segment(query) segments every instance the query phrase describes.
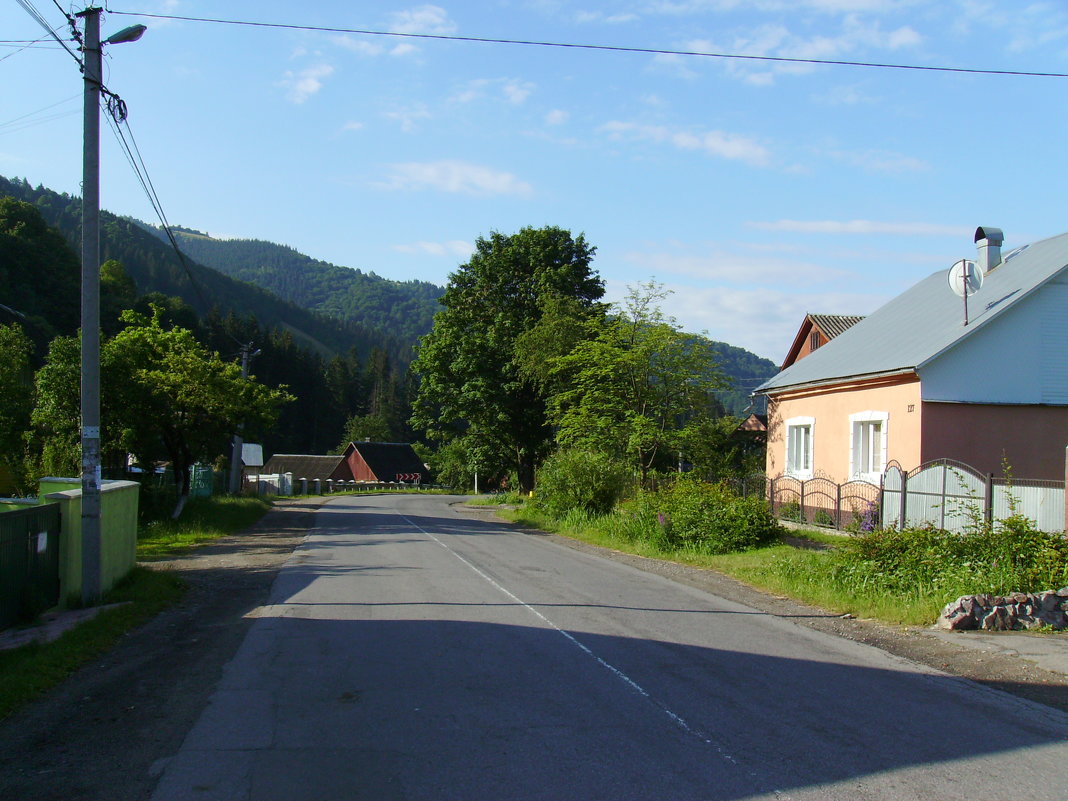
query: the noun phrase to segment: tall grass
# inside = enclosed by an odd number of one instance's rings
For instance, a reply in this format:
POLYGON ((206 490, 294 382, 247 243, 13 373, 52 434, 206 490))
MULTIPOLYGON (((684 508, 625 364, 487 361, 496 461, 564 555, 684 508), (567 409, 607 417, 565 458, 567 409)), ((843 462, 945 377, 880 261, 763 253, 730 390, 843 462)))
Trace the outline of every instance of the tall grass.
POLYGON ((171 519, 168 514, 162 514, 163 506, 158 506, 156 517, 145 520, 143 516, 138 538, 137 553, 139 559, 151 559, 169 556, 245 528, 258 521, 270 507, 269 501, 256 497, 215 496, 207 498, 194 498, 187 503, 181 516, 176 520, 171 519))

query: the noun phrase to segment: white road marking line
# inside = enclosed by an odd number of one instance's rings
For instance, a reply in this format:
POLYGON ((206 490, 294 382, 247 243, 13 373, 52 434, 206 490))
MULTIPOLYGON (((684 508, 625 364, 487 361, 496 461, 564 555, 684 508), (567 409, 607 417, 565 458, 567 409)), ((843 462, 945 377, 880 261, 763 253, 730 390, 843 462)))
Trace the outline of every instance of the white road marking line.
MULTIPOLYGON (((535 608, 521 599, 475 565, 450 547, 433 533, 421 527, 402 514, 397 513, 404 521, 435 542, 500 592, 527 610, 578 648, 663 712, 668 718, 689 735, 712 747, 719 756, 735 766, 742 767, 738 762, 723 746, 692 727, 679 715, 657 700, 646 690, 623 671, 596 654, 592 650, 535 608)), ((785 801, 790 799, 775 788, 771 792, 785 801)), ((755 780, 762 783, 759 777, 751 771, 743 767, 746 773, 755 780)))

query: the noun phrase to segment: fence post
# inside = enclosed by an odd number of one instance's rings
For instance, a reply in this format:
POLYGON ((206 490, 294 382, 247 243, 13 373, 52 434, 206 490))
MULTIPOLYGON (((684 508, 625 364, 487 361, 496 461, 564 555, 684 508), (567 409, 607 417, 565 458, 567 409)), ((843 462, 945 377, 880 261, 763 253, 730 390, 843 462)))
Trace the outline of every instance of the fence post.
POLYGON ((994 476, 992 472, 986 475, 986 483, 984 495, 985 513, 985 520, 988 525, 992 524, 993 520, 993 496, 994 476))
POLYGON ((841 530, 841 518, 842 514, 841 505, 841 484, 836 483, 836 496, 835 519, 835 526, 836 530, 841 530))
POLYGON ((900 512, 899 525, 901 529, 907 528, 907 501, 908 479, 908 474, 899 469, 901 473, 901 489, 900 512))
POLYGON ((803 522, 806 520, 805 511, 805 491, 806 481, 802 480, 800 483, 799 502, 799 522, 803 522))

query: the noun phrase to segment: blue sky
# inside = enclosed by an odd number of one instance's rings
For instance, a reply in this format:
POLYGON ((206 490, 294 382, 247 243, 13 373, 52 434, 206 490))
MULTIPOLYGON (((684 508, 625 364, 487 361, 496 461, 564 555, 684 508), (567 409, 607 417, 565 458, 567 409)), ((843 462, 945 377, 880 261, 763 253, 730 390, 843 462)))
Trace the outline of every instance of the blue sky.
MULTIPOLYGON (((685 327, 781 361, 805 312, 867 313, 927 275, 975 253, 971 235, 978 224, 1003 228, 1006 248, 1065 232, 1065 78, 962 74, 448 41, 162 20, 115 13, 134 12, 351 29, 782 57, 1068 73, 1068 5, 1020 0, 498 0, 424 3, 153 0, 108 0, 102 27, 105 36, 138 21, 150 26, 142 41, 107 48, 104 83, 128 103, 130 125, 169 221, 224 237, 258 238, 287 244, 314 257, 392 278, 445 282, 480 234, 553 224, 583 233, 598 250, 595 264, 615 301, 632 285, 653 278, 675 292, 664 306, 685 327)), ((13 0, 0 4, 0 173, 78 195, 81 169, 81 83, 75 62, 57 46, 19 48, 45 31, 13 0)), ((102 207, 155 223, 156 218, 107 125, 102 128, 102 207)), ((33 0, 38 11, 62 33, 64 0, 33 0)))

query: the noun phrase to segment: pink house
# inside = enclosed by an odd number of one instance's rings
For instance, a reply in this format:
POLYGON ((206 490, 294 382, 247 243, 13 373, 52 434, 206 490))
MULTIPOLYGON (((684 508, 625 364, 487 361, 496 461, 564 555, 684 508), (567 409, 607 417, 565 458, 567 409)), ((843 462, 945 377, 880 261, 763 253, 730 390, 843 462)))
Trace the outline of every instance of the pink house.
POLYGON ((986 276, 981 287, 968 298, 968 321, 965 325, 964 300, 951 290, 947 270, 940 270, 800 359, 795 339, 792 363, 756 390, 768 398, 767 475, 826 478, 839 482, 860 478, 877 482, 887 463, 895 459, 906 471, 932 459, 949 458, 970 464, 982 472, 1000 474, 1004 459, 1018 477, 1064 479, 1068 434, 1068 233, 1001 253, 1002 231, 982 226, 975 233, 976 262, 986 276))

